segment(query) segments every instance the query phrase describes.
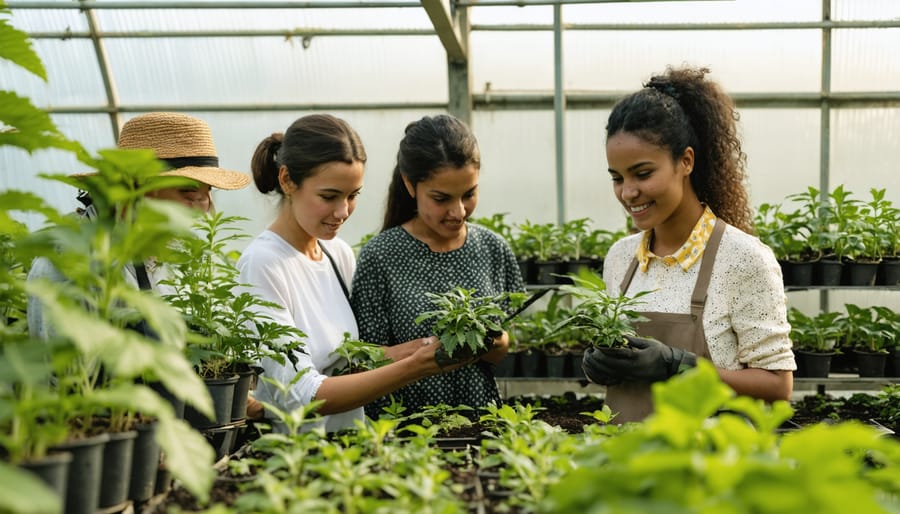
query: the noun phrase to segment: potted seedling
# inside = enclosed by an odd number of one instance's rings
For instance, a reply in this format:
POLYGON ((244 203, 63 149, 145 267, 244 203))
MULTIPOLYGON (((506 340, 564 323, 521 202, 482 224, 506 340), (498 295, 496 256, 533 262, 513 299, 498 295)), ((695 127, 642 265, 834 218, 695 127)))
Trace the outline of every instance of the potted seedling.
POLYGON ((762 203, 758 209, 755 219, 755 226, 759 239, 772 250, 782 269, 783 280, 785 285, 805 285, 801 283, 805 281, 807 286, 813 279, 809 276, 799 276, 795 283, 793 276, 793 264, 800 261, 800 257, 804 250, 804 243, 797 236, 799 232, 793 215, 781 211, 782 205, 776 204, 762 203))
POLYGON ((560 256, 560 229, 556 224, 552 223, 537 224, 527 220, 525 222, 517 226, 517 246, 526 249, 527 255, 533 260, 534 272, 533 283, 547 285, 556 283, 556 276, 564 272, 559 268, 562 262, 560 256))
POLYGON ((226 425, 244 418, 249 386, 258 370, 255 366, 264 358, 273 358, 284 364, 302 344, 305 335, 296 328, 276 323, 266 314, 265 309, 278 309, 277 305, 262 300, 240 281, 235 256, 228 251, 228 245, 245 237, 236 224, 244 218, 217 213, 200 217, 195 223, 194 230, 198 237, 184 238, 175 248, 179 258, 170 266, 171 278, 162 282, 173 290, 164 298, 180 311, 192 333, 191 343, 187 347, 187 355, 208 387, 216 406, 216 417, 207 421, 188 408, 186 416, 198 429, 226 425))
POLYGON ((642 302, 641 298, 653 291, 642 291, 631 297, 608 294, 602 278, 596 273, 586 270, 577 276, 572 276, 575 284, 560 287, 562 291, 573 296, 576 302, 569 316, 558 323, 554 329, 554 333, 576 330, 586 338, 592 346, 599 348, 615 348, 629 345, 626 336, 636 336, 635 324, 645 320, 637 309, 642 302))
POLYGON ((524 301, 524 293, 503 293, 492 296, 476 296, 476 290, 457 286, 444 293, 426 293, 427 297, 434 305, 436 309, 422 313, 416 317, 415 322, 420 324, 428 320, 435 320, 432 331, 442 343, 441 351, 449 361, 455 359, 464 359, 483 355, 493 348, 493 339, 503 331, 502 320, 508 315, 504 309, 508 306, 514 308, 524 301))
POLYGON ((842 333, 839 323, 840 313, 832 312, 819 314, 813 317, 806 315, 796 308, 791 308, 788 312, 788 320, 791 326, 791 336, 798 366, 798 375, 819 378, 827 377, 830 370, 832 357, 837 354, 837 346, 842 333))

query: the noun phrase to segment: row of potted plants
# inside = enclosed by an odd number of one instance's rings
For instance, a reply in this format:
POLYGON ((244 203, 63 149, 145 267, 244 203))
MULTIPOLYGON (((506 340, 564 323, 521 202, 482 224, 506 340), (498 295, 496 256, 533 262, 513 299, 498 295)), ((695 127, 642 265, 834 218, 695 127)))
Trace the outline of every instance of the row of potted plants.
POLYGON ((550 223, 534 223, 527 220, 520 224, 506 222, 506 213, 499 213, 489 217, 473 218, 471 221, 490 229, 505 238, 519 261, 525 283, 530 284, 561 284, 570 283, 565 277, 570 273, 576 273, 583 268, 598 270, 602 269, 602 261, 611 245, 617 240, 628 233, 625 229, 615 232, 591 228, 591 221, 587 218, 574 219, 562 224, 550 223))
POLYGON ((796 308, 789 309, 788 318, 792 328, 791 334, 798 365, 797 375, 803 377, 827 377, 830 371, 838 371, 832 364, 836 355, 854 355, 855 365, 849 370, 843 365, 840 372, 854 371, 863 377, 900 376, 900 315, 892 309, 880 306, 862 307, 852 304, 845 304, 845 312, 824 312, 814 315, 807 315, 796 308))
POLYGON ((900 285, 900 210, 885 198, 886 190, 871 188, 869 200, 859 200, 841 184, 829 193, 809 186, 805 192, 788 195, 784 203, 762 204, 757 211, 755 223, 760 239, 770 247, 783 265, 785 284, 798 286, 821 285, 829 286, 850 285, 900 285))

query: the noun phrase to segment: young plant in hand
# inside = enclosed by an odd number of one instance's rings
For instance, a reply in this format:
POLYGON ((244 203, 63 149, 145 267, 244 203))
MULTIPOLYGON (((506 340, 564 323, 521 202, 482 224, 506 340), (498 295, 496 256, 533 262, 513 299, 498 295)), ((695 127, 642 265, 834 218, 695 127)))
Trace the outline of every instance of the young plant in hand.
POLYGON ((331 375, 336 376, 349 374, 376 369, 390 363, 391 359, 386 358, 383 346, 374 343, 370 343, 356 339, 352 339, 349 332, 345 332, 342 344, 331 353, 343 358, 341 365, 335 367, 332 371, 331 375))
POLYGON ((470 356, 478 356, 487 353, 493 346, 493 339, 501 334, 503 329, 501 320, 506 317, 505 305, 515 308, 523 302, 525 295, 521 293, 504 293, 494 296, 475 297, 476 290, 457 286, 444 293, 425 293, 437 309, 422 313, 414 320, 418 324, 430 319, 437 319, 432 331, 442 343, 442 350, 449 359, 460 353, 470 356))
POLYGON ((560 290, 571 295, 579 302, 572 308, 570 315, 557 323, 553 330, 553 334, 569 333, 573 331, 583 335, 594 347, 609 348, 628 346, 628 337, 636 336, 634 324, 646 320, 635 308, 642 303, 639 299, 652 291, 642 291, 631 297, 609 295, 602 279, 598 274, 589 270, 583 270, 577 275, 570 275, 575 284, 561 286, 560 290))

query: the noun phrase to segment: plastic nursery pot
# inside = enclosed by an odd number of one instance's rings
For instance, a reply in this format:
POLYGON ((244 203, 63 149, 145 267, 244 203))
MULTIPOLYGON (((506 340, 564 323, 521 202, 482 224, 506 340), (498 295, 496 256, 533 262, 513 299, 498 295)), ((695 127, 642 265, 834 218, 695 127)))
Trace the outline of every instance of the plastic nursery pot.
POLYGON ((812 261, 796 261, 790 263, 790 276, 791 282, 787 285, 800 286, 808 286, 813 284, 813 274, 814 266, 812 261))
POLYGON ((236 374, 230 376, 204 379, 205 384, 212 398, 215 415, 215 419, 209 419, 188 405, 185 409, 185 420, 194 428, 200 430, 220 426, 224 426, 230 424, 234 398, 235 386, 240 376, 236 374))
POLYGON ((838 286, 842 284, 844 267, 842 262, 836 259, 822 259, 815 264, 815 274, 814 279, 816 284, 826 286, 838 286))
POLYGON ((882 261, 879 271, 879 277, 876 283, 880 285, 892 286, 896 286, 900 285, 900 258, 887 258, 882 261))
POLYGON ((129 485, 128 499, 136 503, 141 503, 149 500, 154 493, 160 456, 160 448, 155 439, 158 423, 154 422, 137 425, 136 429, 138 434, 134 444, 131 473, 129 485))
POLYGON ((546 368, 546 376, 549 378, 562 378, 566 376, 565 369, 566 371, 566 363, 569 357, 564 353, 557 353, 553 354, 545 354, 546 368))
POLYGON ((238 371, 238 380, 235 385, 231 415, 231 421, 238 421, 246 418, 246 411, 248 398, 250 387, 256 372, 252 369, 238 371))
POLYGON ((514 376, 519 354, 518 352, 510 352, 499 362, 494 366, 493 373, 496 378, 505 378, 514 376))
POLYGON ((58 452, 48 454, 41 458, 28 461, 20 464, 20 468, 27 470, 36 476, 55 492, 60 499, 66 498, 66 489, 70 464, 73 458, 71 452, 58 452))
POLYGON ((560 260, 538 260, 534 262, 535 272, 535 284, 544 285, 556 285, 558 279, 557 275, 564 273, 565 271, 563 267, 565 263, 560 260))
POLYGON ((798 360, 798 368, 804 370, 804 376, 814 378, 827 378, 831 368, 831 363, 832 357, 835 353, 826 353, 810 352, 799 350, 795 352, 798 360))
POLYGON ((99 508, 106 509, 124 504, 127 499, 132 469, 134 442, 138 435, 136 430, 122 432, 114 432, 109 434, 110 438, 105 445, 103 451, 103 463, 101 478, 99 508))
POLYGON ((234 451, 234 444, 237 439, 238 431, 247 423, 243 420, 228 425, 212 428, 203 431, 203 434, 215 451, 217 461, 230 454, 234 451))
POLYGON ((525 284, 532 284, 536 283, 536 269, 534 265, 534 261, 530 259, 520 259, 517 261, 525 284))
POLYGON ((848 284, 854 286, 874 286, 877 274, 879 263, 875 262, 850 262, 846 264, 848 271, 848 284))
POLYGON ((529 350, 519 353, 519 367, 520 371, 519 376, 527 378, 544 377, 545 369, 545 365, 544 352, 536 350, 529 350))
POLYGON ((884 377, 888 353, 884 352, 867 352, 856 350, 854 353, 856 357, 859 377, 884 377))
POLYGON ((72 460, 69 467, 68 480, 66 485, 65 514, 94 514, 98 507, 100 495, 100 485, 102 473, 103 453, 104 446, 109 439, 109 434, 105 433, 94 436, 75 440, 71 440, 56 446, 54 450, 71 452, 72 460))

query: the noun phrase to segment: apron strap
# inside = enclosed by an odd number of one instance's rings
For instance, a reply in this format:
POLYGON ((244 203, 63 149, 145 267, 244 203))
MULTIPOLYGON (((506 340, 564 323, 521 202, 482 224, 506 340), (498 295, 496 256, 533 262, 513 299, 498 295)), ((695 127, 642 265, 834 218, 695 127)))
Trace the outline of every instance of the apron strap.
POLYGON ((691 299, 691 315, 695 320, 702 316, 703 311, 707 297, 708 288, 711 277, 716 254, 723 234, 727 225, 721 218, 716 218, 715 226, 705 247, 701 262, 701 267, 699 273, 691 299))
POLYGON ((620 285, 620 294, 624 296, 630 284, 637 269, 638 265, 638 261, 635 256, 631 262, 626 272, 620 285))

